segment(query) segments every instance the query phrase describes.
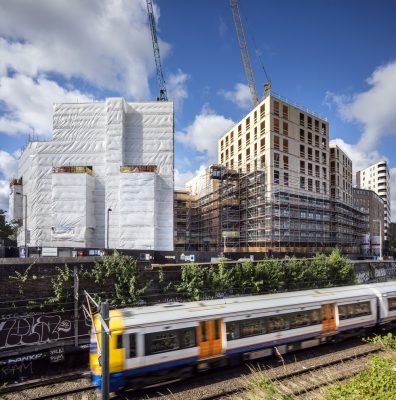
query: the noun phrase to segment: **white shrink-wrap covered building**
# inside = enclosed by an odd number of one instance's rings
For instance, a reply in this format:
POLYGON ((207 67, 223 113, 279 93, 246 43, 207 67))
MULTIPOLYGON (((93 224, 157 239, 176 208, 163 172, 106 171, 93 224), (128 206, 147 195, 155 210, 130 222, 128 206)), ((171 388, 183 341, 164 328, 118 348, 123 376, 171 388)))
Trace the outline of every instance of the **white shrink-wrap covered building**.
POLYGON ((11 182, 10 207, 11 219, 20 223, 18 234, 18 245, 32 247, 51 247, 108 248, 173 251, 173 147, 174 127, 172 102, 130 103, 121 98, 109 98, 102 102, 67 104, 55 104, 53 119, 53 140, 46 142, 30 142, 19 160, 19 177, 11 182))

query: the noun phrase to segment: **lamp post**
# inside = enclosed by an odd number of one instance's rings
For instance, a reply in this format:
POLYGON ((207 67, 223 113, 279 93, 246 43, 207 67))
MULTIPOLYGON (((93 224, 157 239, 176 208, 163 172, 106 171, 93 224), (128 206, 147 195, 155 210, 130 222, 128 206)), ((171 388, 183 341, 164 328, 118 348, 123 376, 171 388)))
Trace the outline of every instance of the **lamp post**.
POLYGON ((379 258, 382 259, 382 224, 381 219, 374 219, 373 222, 378 222, 379 224, 379 230, 380 244, 379 242, 380 246, 380 251, 379 258))
POLYGON ((108 250, 109 246, 109 219, 110 213, 112 210, 113 209, 109 208, 107 210, 107 223, 106 240, 106 247, 108 250))
POLYGON ((15 194, 17 194, 23 196, 24 210, 24 219, 23 217, 24 223, 23 221, 24 229, 24 242, 25 256, 27 259, 27 195, 19 192, 15 192, 15 194))

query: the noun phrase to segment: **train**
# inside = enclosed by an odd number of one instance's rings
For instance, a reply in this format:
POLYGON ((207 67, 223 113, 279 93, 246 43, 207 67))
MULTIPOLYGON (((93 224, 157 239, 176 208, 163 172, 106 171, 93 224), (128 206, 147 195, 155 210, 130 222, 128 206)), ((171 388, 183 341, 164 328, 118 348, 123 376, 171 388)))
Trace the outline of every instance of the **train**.
MULTIPOLYGON (((206 370, 312 347, 349 336, 363 335, 376 326, 388 329, 396 324, 396 282, 380 283, 318 289, 262 295, 234 297, 212 300, 181 303, 173 303, 111 310, 109 326, 111 333, 109 344, 110 391, 115 392, 125 389, 146 387, 167 380, 178 379, 206 370)), ((98 314, 94 316, 90 347, 90 365, 92 380, 96 386, 101 386, 101 370, 99 356, 101 327, 98 314)))

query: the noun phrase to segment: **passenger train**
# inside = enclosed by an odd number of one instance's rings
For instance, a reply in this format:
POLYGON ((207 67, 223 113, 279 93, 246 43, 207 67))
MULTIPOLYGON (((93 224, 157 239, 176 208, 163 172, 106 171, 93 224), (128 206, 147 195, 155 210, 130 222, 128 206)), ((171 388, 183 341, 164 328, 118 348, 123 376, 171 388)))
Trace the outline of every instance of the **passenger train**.
MULTIPOLYGON (((337 338, 365 334, 369 328, 379 325, 390 327, 396 323, 396 282, 371 284, 254 296, 248 296, 196 302, 163 304, 152 306, 110 310, 110 391, 118 391, 126 387, 139 388, 170 379, 183 377, 204 370, 269 356, 276 352, 281 354, 291 351, 312 347, 337 338)), ((101 328, 98 315, 94 315, 94 323, 97 334, 91 334, 90 362, 92 378, 97 387, 101 385, 101 371, 98 355, 101 328)))

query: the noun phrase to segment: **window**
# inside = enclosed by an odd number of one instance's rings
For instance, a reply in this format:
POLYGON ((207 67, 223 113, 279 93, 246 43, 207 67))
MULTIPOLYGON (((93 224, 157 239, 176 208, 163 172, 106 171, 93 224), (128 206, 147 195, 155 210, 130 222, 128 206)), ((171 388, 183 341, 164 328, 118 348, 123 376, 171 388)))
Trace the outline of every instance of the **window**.
POLYGON ((317 165, 315 165, 315 176, 318 178, 320 178, 320 167, 317 165))
POLYGON ((221 153, 221 163, 224 163, 224 153, 221 153))
POLYGON ((314 124, 315 132, 319 132, 319 121, 315 119, 314 124))
POLYGON ((320 193, 320 181, 316 180, 315 183, 315 188, 317 193, 320 193))
POLYGON ((265 138, 262 138, 260 142, 260 146, 262 152, 263 151, 265 150, 265 138))
POLYGON ((312 117, 309 117, 308 115, 307 119, 307 123, 308 129, 312 130, 312 117))
POLYGON ((283 166, 285 170, 288 170, 289 168, 289 157, 284 155, 283 158, 283 166))
POLYGON ((312 134, 311 132, 307 132, 308 144, 312 145, 312 134))
POLYGON ((311 160, 313 159, 312 154, 312 148, 307 147, 309 148, 307 149, 308 155, 308 159, 311 160))
POLYGON ((179 342, 178 331, 173 330, 171 331, 167 331, 151 333, 145 335, 145 343, 146 355, 156 354, 159 353, 172 351, 176 350, 180 348, 179 342))
POLYGON ((260 107, 260 119, 263 119, 265 115, 265 104, 262 104, 260 107))
POLYGON ((323 152, 322 155, 322 163, 325 164, 326 164, 327 156, 326 158, 326 153, 323 152))
POLYGON ((260 135, 263 135, 265 132, 265 121, 264 121, 260 123, 260 135))
POLYGON ((280 158, 279 153, 274 153, 274 167, 279 168, 279 160, 280 158))
POLYGON ((242 139, 239 139, 238 142, 238 151, 241 151, 242 145, 242 139))
POLYGON ((300 177, 300 189, 306 190, 305 189, 305 177, 300 177))
POLYGON ((288 141, 287 139, 283 139, 283 152, 288 153, 288 141))
POLYGON ((283 134, 286 136, 288 136, 288 124, 287 122, 283 122, 283 134))
POLYGON ((232 158, 234 155, 234 147, 232 144, 230 148, 230 154, 232 158))
POLYGON ((242 124, 238 125, 238 137, 241 136, 242 130, 242 126, 240 125, 242 124))
POLYGON ((280 148, 279 142, 279 138, 278 136, 274 136, 274 149, 279 150, 280 148))
POLYGON ((313 167, 311 163, 308 163, 308 175, 312 176, 313 174, 313 167))
POLYGON ((180 334, 180 342, 181 348, 186 348, 195 347, 196 345, 196 329, 194 328, 184 328, 186 329, 181 329, 179 330, 180 334))
POLYGON ((305 161, 300 161, 300 173, 304 173, 305 175, 305 161))
POLYGON ((257 140, 257 127, 254 127, 254 140, 257 140))
POLYGON ((250 129, 250 117, 247 117, 245 121, 246 125, 246 130, 250 129))
POLYGON ((326 124, 322 123, 322 126, 321 131, 322 135, 326 135, 326 124))
POLYGON ((289 184, 289 174, 285 172, 284 175, 284 186, 288 186, 289 184))
POLYGON ((391 297, 393 298, 388 298, 388 307, 389 311, 396 311, 396 297, 391 297))
POLYGON ((225 138, 226 148, 229 144, 229 138, 228 136, 225 138))
POLYGON ((229 156, 229 151, 227 148, 225 154, 225 159, 228 160, 229 156))
POLYGON ((121 334, 117 335, 116 340, 116 349, 120 349, 123 348, 123 336, 124 335, 121 334))
POLYGON ((326 144, 327 144, 326 138, 322 137, 322 148, 326 148, 326 144))
POLYGON ((264 168, 265 168, 265 156, 264 154, 261 158, 260 163, 261 161, 261 167, 264 168))
POLYGON ((304 145, 300 145, 300 157, 305 157, 305 147, 304 145))
POLYGON ((338 305, 338 307, 339 319, 342 320, 360 317, 362 316, 366 316, 371 314, 370 302, 366 301, 368 302, 354 303, 350 304, 338 305))
POLYGON ((309 178, 308 181, 308 190, 311 191, 313 190, 312 179, 309 178))
POLYGON ((254 157, 257 157, 257 143, 255 143, 254 146, 254 157))
POLYGON ((246 151, 246 161, 249 161, 250 159, 250 148, 247 148, 246 151))
POLYGON ((246 136, 246 145, 248 146, 250 143, 250 133, 247 133, 246 136))
POLYGON ((283 118, 286 119, 288 119, 288 107, 285 105, 283 105, 282 110, 283 114, 283 118))
POLYGON ((276 118, 274 118, 274 131, 277 133, 279 133, 279 120, 276 118))
POLYGON ((315 150, 315 160, 316 162, 320 162, 320 154, 319 150, 315 150))
POLYGON ((300 113, 300 125, 303 126, 305 125, 305 118, 303 113, 300 113))
POLYGON ((319 147, 319 136, 317 135, 315 135, 315 146, 318 147, 319 147))
POLYGON ((245 320, 240 322, 240 333, 241 337, 245 337, 261 335, 266 333, 265 319, 263 318, 254 318, 256 319, 251 319, 245 320))
POLYGON ((305 131, 302 129, 300 129, 300 141, 305 142, 305 131))
POLYGON ((280 177, 279 172, 278 170, 274 170, 274 182, 275 184, 279 184, 279 175, 280 177))
POLYGON ((129 335, 129 353, 127 357, 130 358, 136 357, 137 353, 135 352, 137 351, 136 346, 136 334, 134 333, 130 334, 129 335))
POLYGON ((230 137, 231 143, 234 139, 234 132, 232 131, 230 135, 230 137))
POLYGON ((254 111, 254 124, 258 123, 257 122, 257 111, 254 111))
POLYGON ((221 150, 225 149, 224 148, 224 142, 225 141, 221 140, 221 150))
POLYGON ((279 116, 279 103, 278 101, 274 101, 273 103, 274 107, 274 114, 278 116, 279 116))

